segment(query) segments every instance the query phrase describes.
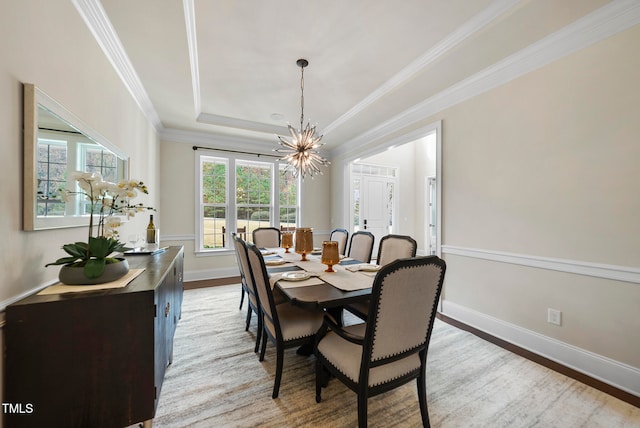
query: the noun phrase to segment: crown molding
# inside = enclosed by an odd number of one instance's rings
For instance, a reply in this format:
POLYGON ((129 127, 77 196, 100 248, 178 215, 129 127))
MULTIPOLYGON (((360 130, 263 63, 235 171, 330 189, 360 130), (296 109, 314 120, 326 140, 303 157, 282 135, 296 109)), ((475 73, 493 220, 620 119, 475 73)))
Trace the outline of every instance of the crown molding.
MULTIPOLYGON (((349 141, 331 151, 332 157, 346 155, 383 138, 401 129, 508 82, 640 23, 640 3, 636 0, 615 0, 601 8, 505 59, 421 102, 349 141)), ((165 129, 151 101, 125 51, 99 0, 71 0, 114 68, 146 117, 162 136, 177 136, 181 131, 165 129)), ((494 3, 440 43, 408 66, 323 130, 324 135, 336 128, 427 66, 470 36, 516 5, 521 0, 501 0, 494 3)), ((284 127, 214 115, 200 112, 200 95, 194 10, 193 0, 183 0, 192 72, 194 100, 198 122, 275 134, 288 132, 284 127)), ((185 133, 190 140, 195 139, 201 144, 222 138, 226 141, 253 142, 254 147, 257 140, 218 136, 214 133, 185 133)))
POLYGON ((281 126, 252 121, 229 117, 206 113, 200 113, 196 120, 197 122, 210 124, 220 126, 246 130, 257 132, 273 134, 289 134, 288 128, 281 126))
POLYGON ((349 110, 323 129, 324 136, 326 135, 366 109, 385 95, 402 85, 409 80, 423 69, 429 66, 455 48, 461 43, 500 17, 509 10, 521 2, 521 0, 500 0, 494 2, 480 13, 476 15, 443 40, 407 66, 349 110))
POLYGON ((614 35, 640 23, 640 3, 636 0, 614 0, 614 1, 535 43, 476 74, 467 78, 401 113, 332 150, 333 156, 342 156, 359 150, 372 142, 383 138, 401 129, 490 90, 614 35))
POLYGON ((125 51, 116 32, 106 14, 100 0, 73 0, 74 5, 117 73, 145 116, 158 131, 162 129, 162 122, 153 105, 125 51))
POLYGON ((192 88, 194 100, 195 114, 197 117, 201 110, 200 84, 199 75, 199 63, 197 51, 197 44, 195 11, 194 0, 183 0, 183 4, 185 19, 187 41, 189 53, 191 74, 192 76, 192 88))

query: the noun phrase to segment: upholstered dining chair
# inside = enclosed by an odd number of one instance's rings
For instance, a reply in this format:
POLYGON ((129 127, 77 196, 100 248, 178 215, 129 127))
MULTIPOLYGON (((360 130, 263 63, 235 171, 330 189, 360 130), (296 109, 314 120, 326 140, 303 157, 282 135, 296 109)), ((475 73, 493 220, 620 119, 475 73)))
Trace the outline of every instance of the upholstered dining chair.
POLYGON ((239 307, 240 311, 242 309, 245 295, 247 292, 247 285, 246 280, 244 275, 243 266, 241 266, 240 258, 237 247, 235 243, 236 238, 241 239, 236 233, 232 233, 231 235, 234 242, 234 248, 240 276, 241 284, 241 298, 239 307))
POLYGON ((234 244, 236 256, 240 273, 243 290, 247 295, 248 306, 246 320, 245 331, 248 331, 250 325, 252 313, 255 313, 257 317, 257 323, 256 342, 254 352, 258 352, 263 329, 262 322, 262 318, 260 315, 260 307, 257 293, 255 288, 255 284, 249 263, 246 242, 239 237, 236 233, 232 233, 232 237, 234 244))
MULTIPOLYGON (((415 240, 409 236, 389 234, 385 236, 380 240, 376 262, 379 266, 383 266, 399 258, 404 258, 415 257, 417 249, 417 244, 415 240)), ((345 309, 365 321, 370 308, 370 301, 363 301, 361 302, 355 302, 346 306, 345 309)))
POLYGON ((317 336, 316 349, 316 402, 321 403, 321 387, 327 383, 328 373, 338 379, 358 394, 358 427, 367 427, 367 408, 368 398, 396 388, 413 380, 417 381, 418 398, 423 426, 429 427, 429 420, 426 393, 426 368, 427 354, 438 301, 441 293, 446 267, 445 262, 436 256, 421 257, 400 259, 383 266, 377 274, 372 287, 372 308, 368 321, 364 323, 341 327, 328 313, 317 336))
POLYGON ((340 228, 336 228, 331 231, 329 241, 338 241, 338 250, 340 255, 346 255, 346 250, 348 239, 349 234, 347 230, 340 228))
POLYGON ((410 236, 390 234, 381 238, 379 245, 376 265, 383 266, 399 258, 404 258, 415 257, 417 249, 417 242, 410 236))
POLYGON ((359 231, 352 234, 347 256, 365 263, 370 263, 375 239, 372 233, 365 231, 359 231))
POLYGON ((256 245, 248 243, 248 251, 249 263, 252 271, 260 304, 263 330, 263 336, 260 355, 260 361, 264 360, 267 342, 267 337, 276 347, 276 370, 272 398, 278 397, 282 375, 285 349, 313 343, 315 339, 315 335, 322 324, 323 312, 320 308, 307 309, 296 306, 288 302, 277 304, 273 291, 270 284, 263 257, 256 245))
POLYGON ((274 227, 263 227, 255 229, 252 233, 253 243, 260 248, 271 248, 280 247, 281 233, 279 229, 274 227))

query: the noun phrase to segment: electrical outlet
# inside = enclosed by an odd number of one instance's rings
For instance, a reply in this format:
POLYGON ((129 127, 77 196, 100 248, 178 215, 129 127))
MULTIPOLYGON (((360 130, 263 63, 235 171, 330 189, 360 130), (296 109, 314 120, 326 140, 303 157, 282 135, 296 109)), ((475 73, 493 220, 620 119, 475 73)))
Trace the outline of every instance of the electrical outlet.
POLYGON ((562 316, 562 312, 558 310, 550 308, 548 308, 548 322, 559 326, 561 325, 562 316))

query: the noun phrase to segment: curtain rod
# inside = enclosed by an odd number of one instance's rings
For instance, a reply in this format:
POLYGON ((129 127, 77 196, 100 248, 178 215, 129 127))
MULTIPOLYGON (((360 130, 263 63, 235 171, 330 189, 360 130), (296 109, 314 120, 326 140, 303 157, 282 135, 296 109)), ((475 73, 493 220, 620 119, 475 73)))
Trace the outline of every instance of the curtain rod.
POLYGON ((281 158, 281 156, 267 154, 255 153, 251 152, 234 150, 213 148, 201 146, 195 146, 195 145, 192 147, 194 151, 200 149, 218 151, 236 153, 242 154, 253 155, 259 157, 263 156, 270 157, 281 158))
POLYGON ((68 133, 78 135, 83 135, 82 133, 78 131, 68 130, 59 129, 42 127, 38 127, 38 130, 41 131, 48 131, 64 133, 68 133))

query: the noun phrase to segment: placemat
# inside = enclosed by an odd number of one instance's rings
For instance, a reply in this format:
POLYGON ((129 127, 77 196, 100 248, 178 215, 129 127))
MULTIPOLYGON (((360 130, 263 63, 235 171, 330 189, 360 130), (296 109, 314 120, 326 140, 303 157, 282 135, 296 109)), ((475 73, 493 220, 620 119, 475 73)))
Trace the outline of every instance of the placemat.
POLYGON ((295 265, 287 264, 289 265, 274 267, 267 266, 267 270, 268 274, 278 273, 285 272, 293 271, 302 270, 301 268, 295 265))
POLYGON ((282 280, 278 281, 280 288, 294 288, 308 286, 320 285, 324 283, 320 278, 316 277, 312 277, 303 281, 288 281, 282 280))
POLYGON ((39 295, 44 295, 59 294, 80 292, 101 290, 104 289, 109 289, 122 288, 126 286, 134 279, 142 273, 146 269, 142 268, 140 269, 130 269, 129 272, 119 279, 118 280, 106 283, 94 285, 67 285, 60 283, 52 285, 37 293, 39 295))

